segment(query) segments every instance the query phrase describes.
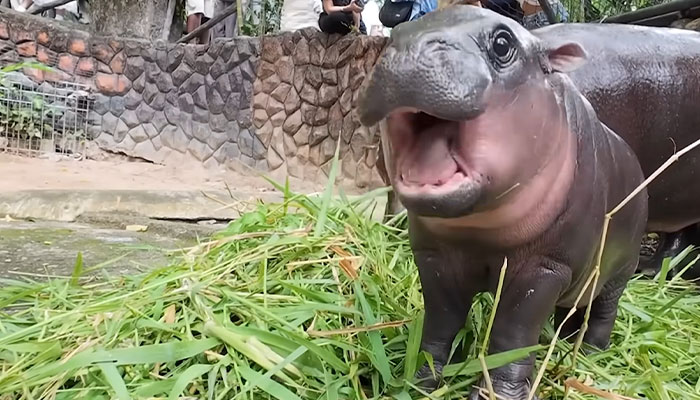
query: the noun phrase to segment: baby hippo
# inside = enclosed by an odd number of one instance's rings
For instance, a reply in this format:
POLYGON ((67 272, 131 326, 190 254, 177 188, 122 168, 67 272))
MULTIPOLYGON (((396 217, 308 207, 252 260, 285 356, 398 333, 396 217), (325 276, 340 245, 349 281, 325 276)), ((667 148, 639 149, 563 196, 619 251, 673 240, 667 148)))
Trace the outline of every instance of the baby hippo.
MULTIPOLYGON (((438 374, 443 370, 456 334, 464 325, 474 294, 496 290, 503 261, 507 256, 508 266, 487 352, 496 353, 538 344, 541 329, 554 311, 557 325, 573 305, 596 263, 605 215, 644 180, 641 168, 633 152, 619 136, 602 124, 588 101, 565 74, 586 62, 586 51, 574 41, 549 47, 513 20, 482 8, 460 5, 433 12, 414 22, 402 24, 393 31, 391 41, 363 86, 357 109, 363 125, 381 124, 384 156, 391 184, 408 213, 410 241, 422 284, 425 312, 421 348, 432 355, 438 374)), ((594 299, 585 342, 598 348, 607 348, 621 296, 638 263, 640 246, 647 219, 647 194, 644 190, 611 219, 596 292, 586 291, 575 316, 562 332, 567 336, 578 330, 591 295, 594 299)), ((503 399, 526 400, 534 373, 534 353, 529 357, 490 371, 494 391, 503 399)), ((428 389, 439 384, 426 364, 416 373, 428 389)), ((470 398, 478 399, 476 388, 470 398)))

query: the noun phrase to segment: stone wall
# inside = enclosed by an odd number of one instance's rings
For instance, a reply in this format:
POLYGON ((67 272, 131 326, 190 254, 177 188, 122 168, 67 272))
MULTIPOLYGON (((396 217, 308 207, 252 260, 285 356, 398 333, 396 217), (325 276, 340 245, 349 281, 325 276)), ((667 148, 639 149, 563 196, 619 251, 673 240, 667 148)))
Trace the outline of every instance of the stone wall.
POLYGON ((331 36, 312 30, 259 38, 243 37, 214 42, 207 46, 177 44, 91 35, 80 26, 2 10, 0 17, 0 60, 2 65, 20 60, 36 60, 54 68, 51 72, 25 68, 25 74, 36 82, 68 81, 86 84, 94 93, 91 136, 100 147, 163 164, 190 162, 201 163, 208 167, 235 167, 244 165, 280 178, 288 175, 312 182, 325 182, 338 140, 343 164, 341 179, 346 185, 363 188, 382 184, 375 170, 379 138, 376 131, 361 127, 352 110, 357 90, 385 44, 385 39, 365 36, 331 36))
POLYGON ((208 46, 151 44, 135 41, 123 41, 123 48, 118 51, 98 42, 105 58, 105 64, 117 66, 109 73, 95 77, 95 86, 99 91, 93 108, 99 117, 96 141, 103 148, 112 149, 160 163, 181 162, 183 156, 192 157, 208 166, 223 165, 228 160, 235 159, 260 170, 267 170, 265 153, 251 126, 251 114, 250 105, 259 49, 258 39, 238 39, 208 46))
POLYGON ((304 30, 291 34, 263 38, 260 64, 254 87, 253 112, 253 123, 259 138, 268 149, 268 160, 270 169, 290 176, 307 180, 324 180, 327 176, 338 141, 343 162, 342 177, 354 181, 358 187, 368 186, 374 178, 373 171, 377 159, 379 138, 378 132, 361 126, 353 109, 359 87, 385 45, 385 40, 364 36, 327 36, 311 30, 304 30))

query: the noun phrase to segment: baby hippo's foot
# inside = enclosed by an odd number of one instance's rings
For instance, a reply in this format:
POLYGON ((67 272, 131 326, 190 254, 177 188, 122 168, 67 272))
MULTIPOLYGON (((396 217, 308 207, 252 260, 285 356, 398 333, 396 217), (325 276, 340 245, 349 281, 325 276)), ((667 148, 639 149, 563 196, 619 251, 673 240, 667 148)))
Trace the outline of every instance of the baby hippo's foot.
MULTIPOLYGON (((497 399, 502 400, 527 400, 531 386, 528 380, 516 382, 508 381, 492 377, 492 384, 497 399)), ((472 391, 468 400, 485 400, 489 399, 487 385, 485 380, 482 376, 478 385, 472 391)), ((538 400, 538 396, 534 396, 532 400, 538 400)))
POLYGON ((434 365, 435 375, 428 364, 429 363, 425 363, 416 373, 415 378, 417 382, 417 386, 426 391, 431 392, 437 389, 439 386, 442 374, 443 366, 441 363, 435 361, 434 365))

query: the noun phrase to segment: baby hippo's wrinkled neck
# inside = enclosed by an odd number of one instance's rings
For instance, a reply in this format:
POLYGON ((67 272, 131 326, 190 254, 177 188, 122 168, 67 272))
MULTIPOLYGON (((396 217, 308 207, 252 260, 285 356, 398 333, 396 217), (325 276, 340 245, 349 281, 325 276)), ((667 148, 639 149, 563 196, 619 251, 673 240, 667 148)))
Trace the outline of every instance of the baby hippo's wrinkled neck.
POLYGON ((418 217, 419 221, 430 231, 439 236, 454 237, 455 233, 464 234, 476 240, 489 244, 508 247, 515 246, 531 241, 547 230, 566 208, 568 195, 575 176, 577 153, 577 137, 569 127, 564 99, 548 85, 538 86, 539 93, 518 94, 507 106, 488 110, 476 121, 495 133, 502 129, 512 129, 511 141, 498 143, 498 147, 485 150, 497 161, 489 169, 494 176, 502 179, 493 183, 498 189, 468 215, 456 218, 418 217), (500 157, 492 155, 500 153, 500 157))

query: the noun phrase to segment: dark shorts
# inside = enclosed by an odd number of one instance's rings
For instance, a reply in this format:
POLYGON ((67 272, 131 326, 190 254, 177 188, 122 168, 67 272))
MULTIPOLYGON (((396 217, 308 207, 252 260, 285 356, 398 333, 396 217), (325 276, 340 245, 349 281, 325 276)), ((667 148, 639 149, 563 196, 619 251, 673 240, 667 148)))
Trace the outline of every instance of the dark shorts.
MULTIPOLYGON (((329 14, 325 12, 322 12, 319 17, 319 27, 323 32, 331 34, 347 34, 351 32, 351 28, 354 24, 352 13, 340 12, 334 12, 329 14)), ((367 34, 364 22, 360 19, 360 24, 359 31, 363 34, 367 34)))

